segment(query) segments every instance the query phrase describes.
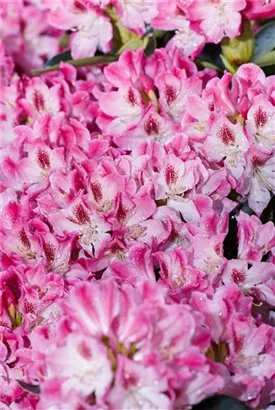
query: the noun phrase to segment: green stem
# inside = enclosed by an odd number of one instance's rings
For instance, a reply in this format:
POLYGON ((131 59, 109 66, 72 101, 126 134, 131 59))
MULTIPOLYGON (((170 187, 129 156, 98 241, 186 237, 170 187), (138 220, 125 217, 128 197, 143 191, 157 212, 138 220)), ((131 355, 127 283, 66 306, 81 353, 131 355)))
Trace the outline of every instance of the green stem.
MULTIPOLYGON (((118 58, 117 56, 103 55, 105 56, 100 56, 88 57, 80 59, 74 60, 70 60, 64 61, 64 63, 69 64, 75 67, 82 67, 97 64, 108 64, 117 60, 118 58)), ((45 68, 32 70, 32 75, 36 76, 39 75, 49 72, 58 70, 60 67, 60 63, 55 65, 48 67, 45 68)))

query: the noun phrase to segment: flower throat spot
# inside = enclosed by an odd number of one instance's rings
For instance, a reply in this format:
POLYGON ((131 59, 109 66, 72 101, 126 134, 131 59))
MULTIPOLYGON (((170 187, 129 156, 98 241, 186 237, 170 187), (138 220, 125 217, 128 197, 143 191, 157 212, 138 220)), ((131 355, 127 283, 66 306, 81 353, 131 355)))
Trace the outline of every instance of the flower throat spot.
POLYGON ((76 218, 78 223, 81 225, 84 225, 90 222, 90 219, 88 214, 84 208, 82 204, 78 204, 75 209, 74 212, 76 218))
POLYGON ((158 134, 159 130, 159 124, 156 120, 151 114, 145 123, 144 126, 145 131, 148 135, 157 134, 158 134))
POLYGON ((101 186, 99 182, 93 182, 95 183, 91 183, 91 186, 92 192, 94 196, 94 198, 96 202, 100 202, 101 201, 103 197, 102 190, 101 186))
POLYGON ((34 106, 38 112, 43 112, 45 108, 44 98, 40 91, 36 90, 34 92, 33 98, 33 102, 34 106))
POLYGON ((166 101, 169 106, 176 98, 176 92, 174 88, 170 85, 166 84, 165 91, 166 101))
POLYGON ((137 103, 134 92, 132 88, 129 88, 128 91, 127 99, 130 105, 135 106, 137 105, 137 103))
POLYGON ((39 149, 37 155, 37 161, 41 169, 45 170, 50 167, 50 161, 48 153, 45 150, 39 149))
POLYGON ((259 128, 263 127, 267 122, 268 120, 268 116, 267 112, 263 111, 262 107, 259 107, 257 111, 254 114, 254 119, 256 127, 259 128))
POLYGON ((242 283, 245 281, 245 277, 246 278, 244 273, 234 268, 232 271, 232 277, 233 281, 237 284, 242 283))
POLYGON ((231 143, 235 143, 235 139, 234 132, 227 126, 229 125, 224 124, 220 129, 218 133, 219 138, 220 137, 222 141, 225 145, 229 145, 231 143))
POLYGON ((176 182, 177 180, 177 174, 174 167, 172 165, 168 165, 165 170, 165 176, 166 184, 169 185, 170 185, 176 182))

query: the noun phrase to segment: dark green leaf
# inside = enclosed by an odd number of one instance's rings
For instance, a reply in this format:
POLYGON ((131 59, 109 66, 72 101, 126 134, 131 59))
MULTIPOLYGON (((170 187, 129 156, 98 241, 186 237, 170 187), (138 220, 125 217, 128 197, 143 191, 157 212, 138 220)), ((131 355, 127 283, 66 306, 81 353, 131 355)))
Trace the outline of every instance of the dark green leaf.
POLYGON ((144 52, 147 57, 151 56, 154 52, 157 46, 157 44, 155 36, 153 33, 151 33, 146 37, 148 38, 146 47, 145 48, 144 52))
POLYGON ((270 76, 275 74, 275 65, 271 65, 273 66, 267 66, 262 68, 265 73, 266 76, 270 76))
POLYGON ((222 71, 221 68, 214 64, 210 62, 201 60, 198 57, 195 61, 195 62, 199 68, 208 68, 213 69, 217 71, 222 71))
POLYGON ((274 49, 275 47, 275 21, 268 22, 270 23, 264 25, 257 33, 255 39, 255 44, 254 59, 256 59, 260 56, 268 53, 274 49))
POLYGON ((223 246, 224 246, 224 256, 229 260, 238 258, 237 257, 238 251, 238 240, 237 233, 238 235, 237 221, 235 216, 232 211, 229 216, 229 223, 228 232, 225 238, 223 246))
POLYGON ((223 64, 220 58, 221 50, 221 45, 219 44, 215 44, 209 43, 211 44, 206 44, 203 49, 199 56, 199 59, 205 61, 207 61, 216 65, 222 69, 224 68, 223 65, 223 64))
POLYGON ((59 42, 59 46, 64 49, 65 48, 69 47, 70 41, 70 35, 67 33, 66 33, 60 37, 59 42))
POLYGON ((121 49, 123 48, 126 43, 130 43, 133 40, 140 40, 139 36, 129 29, 123 25, 116 12, 115 8, 111 5, 107 7, 106 7, 104 11, 105 15, 110 19, 113 29, 112 49, 112 53, 115 54, 119 54, 121 49))
POLYGON ((174 31, 167 31, 165 35, 166 36, 161 37, 159 42, 158 47, 165 47, 170 40, 174 37, 175 33, 174 31))
POLYGON ((275 220, 275 195, 272 195, 272 197, 268 205, 265 209, 261 215, 260 220, 261 218, 262 223, 266 223, 270 221, 274 222, 275 220))
POLYGON ((243 403, 231 397, 221 395, 219 396, 215 396, 208 398, 204 400, 200 403, 192 407, 192 410, 244 410, 249 409, 243 403))
POLYGON ((251 216, 251 215, 255 214, 253 210, 249 207, 248 202, 249 201, 245 201, 242 206, 241 209, 241 211, 251 216))
POLYGON ((39 385, 34 385, 27 383, 23 381, 17 380, 18 384, 25 390, 33 394, 38 395, 40 394, 40 389, 39 385))
POLYGON ((121 55, 124 51, 129 50, 136 50, 143 46, 143 43, 141 39, 137 37, 130 40, 126 43, 118 50, 116 54, 119 55, 121 55))
POLYGON ((65 62, 72 59, 71 52, 72 51, 68 50, 63 52, 59 54, 58 54, 46 62, 45 67, 45 68, 54 66, 55 65, 60 63, 61 62, 65 62))
POLYGON ((158 39, 162 38, 166 35, 167 31, 161 30, 156 30, 158 29, 154 30, 154 36, 157 40, 158 39))
MULTIPOLYGON (((99 55, 92 57, 88 57, 80 59, 72 60, 67 60, 66 63, 71 65, 75 67, 81 67, 98 64, 108 64, 112 62, 117 60, 118 58, 117 56, 105 55, 99 55)), ((40 75, 49 72, 58 70, 60 66, 59 62, 58 64, 47 67, 40 69, 32 70, 32 75, 40 75)))
POLYGON ((275 65, 275 50, 260 56, 257 59, 253 60, 253 62, 261 67, 264 67, 271 66, 275 65))

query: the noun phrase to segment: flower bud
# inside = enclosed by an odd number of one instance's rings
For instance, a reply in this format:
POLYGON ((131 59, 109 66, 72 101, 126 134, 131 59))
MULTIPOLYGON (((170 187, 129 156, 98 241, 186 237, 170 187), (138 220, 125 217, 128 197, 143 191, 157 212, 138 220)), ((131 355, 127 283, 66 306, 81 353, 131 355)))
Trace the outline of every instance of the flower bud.
POLYGON ((9 319, 13 327, 15 327, 19 326, 22 322, 22 318, 21 314, 18 309, 17 302, 14 293, 6 286, 5 286, 1 288, 1 309, 0 309, 3 322, 5 315, 7 320, 9 319))
POLYGON ((242 25, 242 31, 241 35, 237 36, 236 38, 230 39, 229 37, 225 37, 222 41, 221 45, 222 49, 222 54, 225 58, 229 64, 237 69, 241 64, 248 63, 252 59, 254 52, 254 46, 255 40, 251 22, 245 20, 242 25))

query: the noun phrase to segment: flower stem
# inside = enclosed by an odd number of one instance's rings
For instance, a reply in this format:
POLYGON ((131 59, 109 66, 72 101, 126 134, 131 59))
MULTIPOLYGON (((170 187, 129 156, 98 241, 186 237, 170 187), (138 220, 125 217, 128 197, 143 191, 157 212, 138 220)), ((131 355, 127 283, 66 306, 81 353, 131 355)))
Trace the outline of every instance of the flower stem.
MULTIPOLYGON (((88 57, 74 60, 70 60, 64 61, 64 63, 73 65, 75 67, 82 67, 97 64, 108 64, 112 62, 117 60, 118 58, 117 56, 105 55, 101 56, 88 57)), ((45 68, 32 70, 32 75, 36 76, 49 72, 59 70, 61 62, 57 64, 45 68)))

